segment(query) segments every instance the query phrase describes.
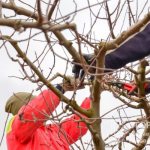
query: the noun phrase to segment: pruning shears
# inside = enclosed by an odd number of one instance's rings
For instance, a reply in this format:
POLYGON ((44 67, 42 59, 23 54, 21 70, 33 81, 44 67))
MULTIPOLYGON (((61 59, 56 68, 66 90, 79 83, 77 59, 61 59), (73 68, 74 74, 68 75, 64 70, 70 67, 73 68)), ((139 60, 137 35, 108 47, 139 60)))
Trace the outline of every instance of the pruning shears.
MULTIPOLYGON (((128 95, 132 95, 137 96, 137 85, 133 83, 126 83, 118 81, 111 81, 113 82, 108 82, 108 85, 114 86, 118 87, 118 88, 123 90, 127 92, 128 95)), ((144 89, 146 89, 148 85, 146 82, 144 85, 144 89)))

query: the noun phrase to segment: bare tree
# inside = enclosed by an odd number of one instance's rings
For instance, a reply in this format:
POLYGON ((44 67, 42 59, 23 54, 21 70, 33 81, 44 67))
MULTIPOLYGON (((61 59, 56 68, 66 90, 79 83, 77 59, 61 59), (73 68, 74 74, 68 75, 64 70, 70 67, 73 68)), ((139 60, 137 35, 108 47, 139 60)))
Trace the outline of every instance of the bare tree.
POLYGON ((150 118, 150 108, 148 100, 149 97, 145 95, 143 87, 143 82, 147 82, 144 77, 150 72, 146 69, 145 65, 149 58, 142 61, 131 64, 119 70, 114 70, 112 75, 104 72, 104 62, 106 52, 116 48, 124 42, 128 38, 139 31, 144 25, 150 21, 150 14, 148 11, 149 5, 149 1, 143 0, 144 1, 136 0, 131 1, 129 0, 116 1, 106 0, 81 1, 75 0, 70 1, 62 0, 48 0, 50 1, 41 0, 32 1, 12 0, 0 1, 0 3, 1 49, 5 49, 10 59, 14 62, 19 64, 22 71, 20 76, 18 75, 14 76, 20 80, 28 80, 33 84, 37 84, 37 90, 41 90, 45 86, 50 89, 61 98, 61 101, 69 106, 67 107, 62 106, 62 111, 51 117, 50 120, 57 121, 61 121, 66 115, 77 114, 81 117, 81 121, 85 122, 91 134, 91 140, 85 141, 80 139, 82 146, 74 145, 69 148, 75 149, 93 149, 97 150, 112 149, 123 149, 124 145, 130 145, 133 150, 140 150, 146 148, 148 145, 148 140, 150 133, 150 128, 149 124, 150 118), (81 86, 89 86, 92 98, 92 108, 89 110, 85 110, 80 108, 76 101, 76 91, 81 86), (116 107, 104 114, 100 114, 101 102, 101 96, 103 91, 110 91, 122 104, 116 107), (138 86, 138 97, 128 95, 125 91, 121 91, 119 88, 115 88, 109 84, 112 80, 126 82, 129 80, 134 80, 138 86), (58 77, 62 77, 66 81, 70 82, 75 88, 72 95, 71 99, 66 97, 53 86, 52 81, 58 77), (76 64, 80 65, 83 67, 85 74, 85 79, 80 81, 73 80, 73 84, 70 80, 70 76, 72 64, 72 59, 74 59, 76 64), (109 119, 116 123, 118 128, 107 136, 108 137, 103 138, 103 132, 102 127, 104 119, 105 120, 109 121, 109 119), (96 62, 95 70, 94 74, 90 72, 91 65, 87 64, 83 56, 83 53, 94 53, 96 62), (136 115, 132 116, 127 112, 133 110, 136 115), (88 79, 90 75, 94 76, 94 80, 92 82, 88 79), (59 65, 63 70, 56 70, 56 66, 59 65), (88 119, 83 118, 81 114, 86 115, 88 119), (63 63, 63 65, 59 64, 58 59, 63 63), (110 113, 112 117, 108 117, 110 113), (115 117, 116 113, 119 117, 115 117))

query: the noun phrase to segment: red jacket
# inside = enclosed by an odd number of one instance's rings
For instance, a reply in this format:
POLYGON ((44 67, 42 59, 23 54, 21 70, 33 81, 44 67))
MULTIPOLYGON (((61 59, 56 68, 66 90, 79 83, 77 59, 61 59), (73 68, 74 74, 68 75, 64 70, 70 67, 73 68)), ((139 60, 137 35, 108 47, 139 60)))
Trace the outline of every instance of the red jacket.
MULTIPOLYGON (((69 145, 73 144, 75 142, 82 136, 87 132, 87 128, 84 122, 77 122, 77 120, 81 119, 76 115, 72 115, 72 117, 65 120, 61 123, 59 124, 43 125, 43 123, 47 120, 48 120, 49 115, 53 112, 60 102, 58 97, 51 91, 49 90, 45 90, 39 95, 31 101, 30 101, 28 105, 24 106, 19 110, 18 115, 17 115, 10 121, 8 130, 7 135, 7 142, 8 150, 69 150, 69 145)), ((82 108, 89 109, 90 107, 90 98, 86 98, 81 105, 82 108)))

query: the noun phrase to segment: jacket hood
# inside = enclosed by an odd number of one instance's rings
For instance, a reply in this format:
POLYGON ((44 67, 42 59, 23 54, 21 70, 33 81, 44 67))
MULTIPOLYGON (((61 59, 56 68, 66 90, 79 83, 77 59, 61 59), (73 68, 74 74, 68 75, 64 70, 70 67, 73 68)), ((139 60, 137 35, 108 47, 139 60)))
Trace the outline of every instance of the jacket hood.
POLYGON ((13 113, 11 114, 16 115, 21 107, 26 104, 29 104, 27 103, 35 97, 35 95, 34 97, 31 93, 23 92, 17 92, 19 93, 14 93, 7 101, 5 107, 5 111, 9 113, 13 113))

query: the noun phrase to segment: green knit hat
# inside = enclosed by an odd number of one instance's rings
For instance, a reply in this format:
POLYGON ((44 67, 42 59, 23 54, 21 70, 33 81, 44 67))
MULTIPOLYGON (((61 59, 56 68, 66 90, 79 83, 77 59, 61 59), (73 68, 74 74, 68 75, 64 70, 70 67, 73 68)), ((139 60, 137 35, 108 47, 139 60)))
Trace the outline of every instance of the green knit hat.
POLYGON ((7 100, 5 107, 5 111, 9 113, 13 113, 11 114, 16 115, 21 107, 26 104, 35 97, 35 95, 34 97, 31 93, 23 92, 19 92, 14 94, 7 100))

